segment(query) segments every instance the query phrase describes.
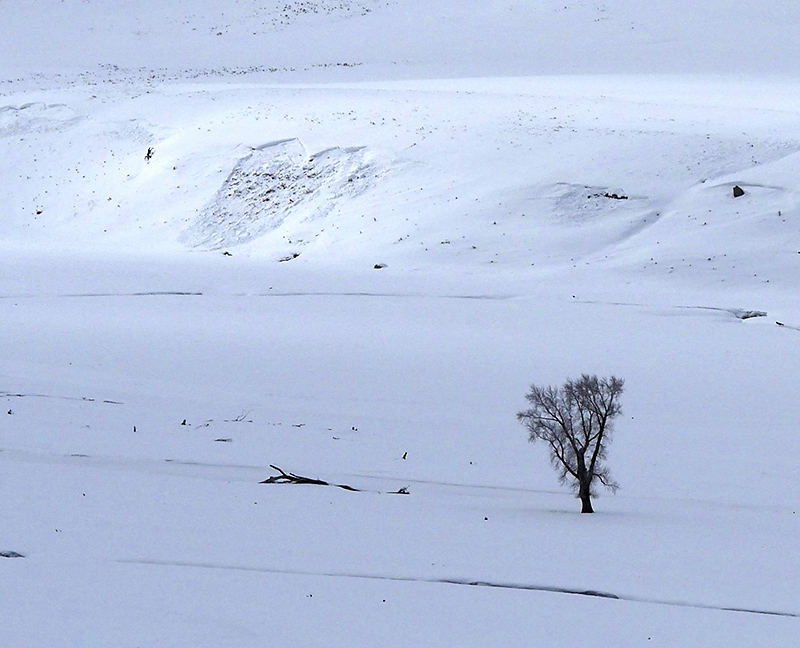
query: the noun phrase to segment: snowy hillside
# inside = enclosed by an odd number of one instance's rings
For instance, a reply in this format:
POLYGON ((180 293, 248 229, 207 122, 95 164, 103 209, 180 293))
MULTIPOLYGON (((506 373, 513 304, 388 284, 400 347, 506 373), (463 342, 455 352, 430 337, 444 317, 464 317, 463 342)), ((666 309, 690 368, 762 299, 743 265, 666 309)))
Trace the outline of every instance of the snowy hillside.
POLYGON ((0 7, 0 188, 0 401, 0 645, 12 648, 179 646, 574 646, 578 635, 601 647, 790 645, 800 629, 797 473, 800 339, 800 10, 791 2, 685 2, 466 0, 143 1, 51 0, 0 7), (580 515, 578 504, 515 419, 530 383, 555 385, 583 373, 622 376, 627 388, 608 462, 622 490, 597 500, 594 515, 580 515), (260 483, 277 472, 269 466, 352 488, 260 483))
POLYGON ((421 0, 179 0, 166 3, 146 0, 109 3, 102 0, 45 0, 41 2, 5 3, 0 38, 5 45, 4 68, 24 70, 82 70, 105 66, 203 71, 288 70, 302 78, 423 78, 592 73, 722 73, 793 74, 798 71, 800 46, 796 37, 800 8, 789 0, 775 0, 767 4, 743 0, 718 0, 710 3, 670 0, 651 5, 631 0, 471 0, 428 2, 421 0), (338 75, 337 66, 355 66, 338 75))

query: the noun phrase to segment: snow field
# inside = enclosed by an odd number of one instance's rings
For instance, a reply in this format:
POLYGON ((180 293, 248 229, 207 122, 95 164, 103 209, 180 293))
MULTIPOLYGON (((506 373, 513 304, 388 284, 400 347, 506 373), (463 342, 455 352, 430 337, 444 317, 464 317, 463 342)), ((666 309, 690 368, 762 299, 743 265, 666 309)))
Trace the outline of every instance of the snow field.
POLYGON ((296 646, 573 646, 579 636, 600 647, 790 645, 798 627, 797 419, 800 128, 795 4, 713 3, 699 7, 677 0, 654 7, 627 2, 394 2, 376 1, 106 3, 69 1, 2 8, 0 88, 0 323, 0 555, 0 580, 0 646, 19 647, 296 646), (515 419, 528 384, 557 384, 582 372, 623 376, 627 389, 608 463, 623 490, 597 499, 594 516, 584 516, 515 419), (271 466, 359 489, 265 484, 271 466))

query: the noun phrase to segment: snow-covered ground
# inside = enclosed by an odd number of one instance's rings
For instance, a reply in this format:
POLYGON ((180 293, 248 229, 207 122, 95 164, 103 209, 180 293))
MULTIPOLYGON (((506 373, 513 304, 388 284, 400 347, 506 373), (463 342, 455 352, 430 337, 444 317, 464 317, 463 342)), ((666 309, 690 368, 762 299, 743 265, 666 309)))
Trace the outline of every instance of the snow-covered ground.
POLYGON ((65 0, 0 7, 0 188, 0 417, 0 556, 0 584, 0 646, 16 647, 422 646, 748 646, 791 645, 800 632, 800 493, 797 482, 800 342, 800 10, 791 2, 666 2, 655 8, 625 0, 560 2, 375 0, 250 2, 65 0), (556 384, 582 373, 623 376, 627 388, 608 462, 622 490, 596 500, 596 515, 581 515, 571 492, 558 484, 543 447, 529 445, 516 417, 529 383, 556 384), (276 473, 270 466, 358 489, 258 483, 276 473))

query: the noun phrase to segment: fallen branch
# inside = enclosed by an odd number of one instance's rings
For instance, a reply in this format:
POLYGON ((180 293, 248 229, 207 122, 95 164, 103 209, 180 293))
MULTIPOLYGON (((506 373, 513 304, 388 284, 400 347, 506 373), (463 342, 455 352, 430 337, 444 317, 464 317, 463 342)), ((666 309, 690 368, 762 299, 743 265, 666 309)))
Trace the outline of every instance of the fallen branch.
POLYGON ((331 486, 354 492, 358 492, 358 490, 348 485, 338 484, 332 484, 325 481, 297 475, 293 473, 287 473, 274 465, 270 465, 271 468, 281 474, 272 476, 260 482, 262 484, 286 483, 297 484, 305 484, 327 486, 331 486))
POLYGON ((15 551, 0 551, 0 557, 5 558, 25 558, 24 554, 19 553, 15 551))

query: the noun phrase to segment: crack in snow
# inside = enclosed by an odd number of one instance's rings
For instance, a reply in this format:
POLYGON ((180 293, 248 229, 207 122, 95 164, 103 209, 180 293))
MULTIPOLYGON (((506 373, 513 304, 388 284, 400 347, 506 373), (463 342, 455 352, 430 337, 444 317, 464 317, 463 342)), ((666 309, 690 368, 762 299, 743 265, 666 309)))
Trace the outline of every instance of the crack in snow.
POLYGON ((454 578, 430 578, 407 576, 396 576, 377 574, 342 572, 320 572, 234 565, 180 561, 168 561, 137 559, 117 559, 117 563, 143 565, 200 568, 291 575, 390 581, 452 585, 550 593, 572 595, 630 602, 688 608, 792 618, 800 618, 800 613, 769 610, 737 606, 727 606, 624 595, 598 590, 589 590, 546 585, 499 582, 454 578))

